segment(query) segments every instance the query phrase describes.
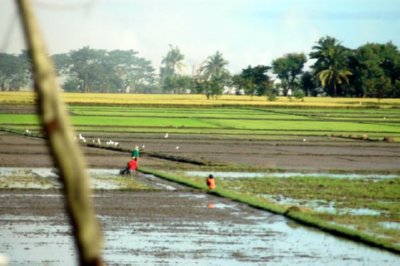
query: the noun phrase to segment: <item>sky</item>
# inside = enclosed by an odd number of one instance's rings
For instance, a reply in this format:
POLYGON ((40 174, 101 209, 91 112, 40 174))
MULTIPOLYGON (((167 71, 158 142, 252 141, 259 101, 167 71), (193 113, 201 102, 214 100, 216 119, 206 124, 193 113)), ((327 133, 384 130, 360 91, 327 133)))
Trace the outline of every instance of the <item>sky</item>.
MULTIPOLYGON (((170 46, 178 47, 184 56, 185 72, 189 74, 210 56, 219 51, 229 63, 227 67, 235 75, 248 66, 271 65, 272 61, 289 53, 309 53, 320 38, 328 35, 336 38, 346 47, 354 49, 369 42, 384 43, 390 41, 400 47, 400 0, 31 0, 50 54, 65 53, 87 46, 94 49, 117 50, 136 50, 140 56, 150 60, 157 71, 170 46)), ((19 54, 25 46, 14 0, 0 0, 0 52, 19 54)))

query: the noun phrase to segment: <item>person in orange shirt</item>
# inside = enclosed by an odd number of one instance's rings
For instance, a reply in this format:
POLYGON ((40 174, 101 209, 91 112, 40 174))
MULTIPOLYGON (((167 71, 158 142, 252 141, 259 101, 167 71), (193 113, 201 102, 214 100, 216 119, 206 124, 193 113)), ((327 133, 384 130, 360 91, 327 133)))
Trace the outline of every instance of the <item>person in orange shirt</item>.
POLYGON ((209 189, 212 190, 216 188, 216 185, 214 177, 211 173, 206 180, 206 183, 209 189))

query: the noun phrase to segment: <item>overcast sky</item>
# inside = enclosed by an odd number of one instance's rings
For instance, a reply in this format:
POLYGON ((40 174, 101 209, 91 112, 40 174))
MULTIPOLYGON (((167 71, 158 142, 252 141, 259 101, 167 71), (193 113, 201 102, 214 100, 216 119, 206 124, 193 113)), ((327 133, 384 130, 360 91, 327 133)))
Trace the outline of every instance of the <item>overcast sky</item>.
MULTIPOLYGON (((270 65, 273 60, 287 53, 296 52, 308 53, 319 38, 327 35, 337 38, 346 47, 355 48, 368 42, 386 43, 391 40, 395 45, 400 46, 400 0, 32 0, 36 13, 45 36, 50 54, 64 53, 87 46, 92 48, 109 50, 118 49, 139 51, 139 55, 152 61, 154 67, 158 68, 162 59, 169 50, 169 44, 176 46, 184 53, 188 74, 194 65, 198 65, 215 52, 220 51, 229 63, 228 67, 234 75, 249 65, 270 65)), ((19 53, 24 46, 14 0, 0 0, 0 52, 19 53)))

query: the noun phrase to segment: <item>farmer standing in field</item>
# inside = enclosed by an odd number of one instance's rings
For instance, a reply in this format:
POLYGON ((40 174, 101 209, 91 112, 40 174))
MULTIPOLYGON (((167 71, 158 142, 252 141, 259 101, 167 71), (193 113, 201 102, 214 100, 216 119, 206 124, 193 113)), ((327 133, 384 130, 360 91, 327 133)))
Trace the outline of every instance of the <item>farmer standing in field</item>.
POLYGON ((209 189, 212 190, 216 188, 216 185, 215 180, 212 174, 210 174, 206 180, 206 183, 209 189))
POLYGON ((132 152, 132 158, 136 160, 134 161, 138 161, 139 155, 139 148, 136 144, 135 147, 133 151, 132 152))

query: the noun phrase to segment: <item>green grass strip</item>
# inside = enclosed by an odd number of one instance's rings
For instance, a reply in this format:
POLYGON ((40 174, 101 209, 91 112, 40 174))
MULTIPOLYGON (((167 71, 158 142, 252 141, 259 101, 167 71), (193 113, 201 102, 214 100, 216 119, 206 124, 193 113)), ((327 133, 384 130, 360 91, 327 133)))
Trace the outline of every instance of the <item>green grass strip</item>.
POLYGON ((205 183, 204 184, 179 176, 168 173, 147 168, 141 167, 140 172, 154 175, 160 178, 207 192, 207 193, 230 199, 237 202, 243 203, 255 208, 268 211, 273 213, 282 215, 301 224, 322 230, 322 231, 351 240, 390 251, 397 254, 400 254, 400 247, 381 238, 371 236, 362 232, 339 225, 330 223, 316 217, 313 217, 312 214, 302 212, 299 208, 294 206, 286 207, 271 203, 253 195, 248 195, 217 187, 215 190, 209 191, 205 183))
POLYGON ((354 241, 363 243, 373 247, 376 247, 390 251, 397 254, 400 254, 400 246, 394 244, 384 240, 384 239, 372 236, 356 230, 352 229, 339 225, 330 223, 318 218, 314 217, 309 214, 298 211, 296 207, 290 207, 284 215, 285 216, 301 224, 313 227, 332 234, 338 236, 349 239, 354 241))
POLYGON ((231 199, 238 202, 245 203, 253 207, 261 209, 265 209, 271 212, 278 214, 283 214, 286 212, 286 208, 278 205, 267 202, 255 196, 251 195, 245 195, 242 193, 237 192, 220 188, 210 191, 206 186, 205 182, 201 183, 179 176, 164 172, 146 168, 141 167, 139 171, 148 174, 152 174, 156 176, 179 184, 192 187, 198 189, 205 191, 210 194, 222 197, 231 199))

